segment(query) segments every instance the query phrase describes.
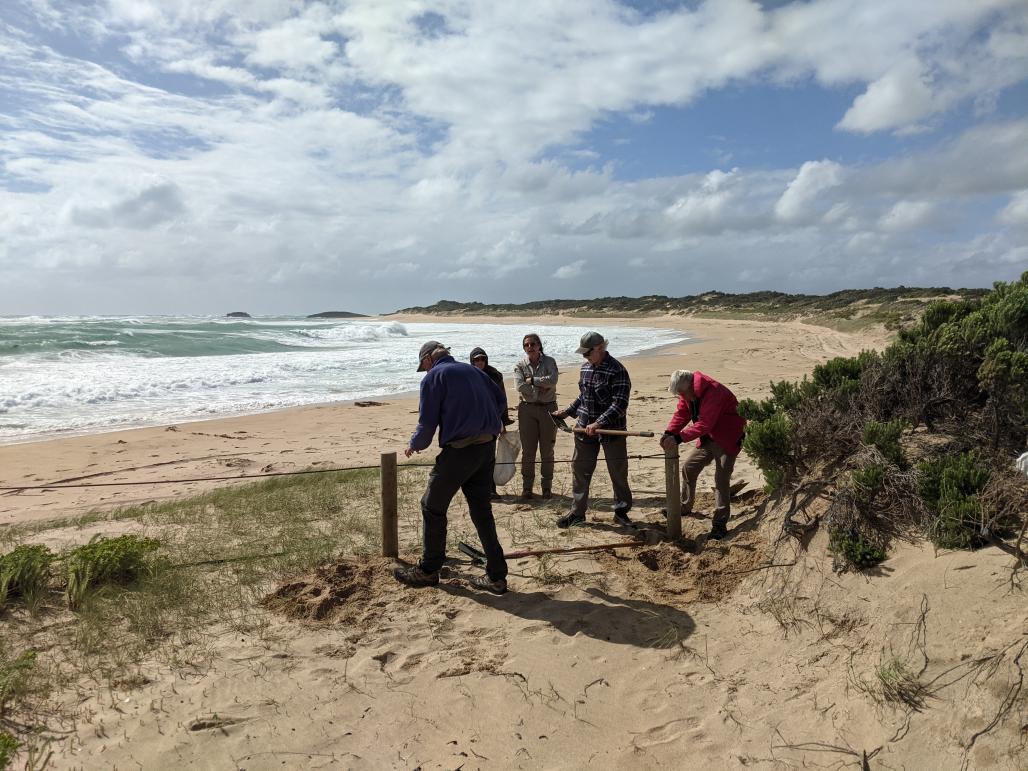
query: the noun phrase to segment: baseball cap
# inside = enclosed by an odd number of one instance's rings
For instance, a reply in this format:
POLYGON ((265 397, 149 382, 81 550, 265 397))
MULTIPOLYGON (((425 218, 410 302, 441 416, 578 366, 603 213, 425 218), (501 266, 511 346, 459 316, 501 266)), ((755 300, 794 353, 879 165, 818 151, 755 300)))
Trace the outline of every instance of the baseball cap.
POLYGON ((418 358, 418 367, 416 371, 419 372, 426 371, 422 361, 425 357, 429 356, 439 349, 443 349, 449 352, 449 348, 445 347, 439 341, 430 340, 421 346, 418 358))
POLYGON ((583 355, 587 353, 592 349, 609 343, 599 332, 592 331, 587 333, 581 337, 579 347, 576 352, 583 355))
POLYGON ((488 356, 484 349, 480 347, 475 347, 470 353, 469 359, 472 363, 478 358, 485 358, 488 363, 488 356))

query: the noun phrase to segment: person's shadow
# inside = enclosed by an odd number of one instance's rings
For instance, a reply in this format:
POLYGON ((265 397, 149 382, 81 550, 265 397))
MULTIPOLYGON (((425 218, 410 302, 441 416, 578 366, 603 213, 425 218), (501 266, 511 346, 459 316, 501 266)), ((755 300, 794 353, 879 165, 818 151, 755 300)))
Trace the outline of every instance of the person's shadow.
POLYGON ((695 622, 687 613, 672 607, 642 600, 619 598, 592 587, 583 591, 597 599, 566 600, 557 599, 543 592, 513 592, 500 596, 472 590, 458 582, 439 583, 438 588, 454 596, 467 598, 486 606, 529 620, 543 621, 569 637, 578 633, 617 644, 632 645, 643 648, 675 648, 695 630, 695 622))

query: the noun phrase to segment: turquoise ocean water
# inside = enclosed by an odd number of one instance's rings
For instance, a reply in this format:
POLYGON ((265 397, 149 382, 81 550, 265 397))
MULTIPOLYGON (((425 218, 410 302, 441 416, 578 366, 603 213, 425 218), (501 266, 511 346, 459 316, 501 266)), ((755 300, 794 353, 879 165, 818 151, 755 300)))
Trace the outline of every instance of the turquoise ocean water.
MULTIPOLYGON (((581 334, 594 327, 450 323, 405 323, 376 319, 331 320, 290 317, 227 318, 223 317, 0 317, 0 444, 72 433, 78 434, 266 411, 316 403, 386 397, 417 389, 421 376, 415 372, 417 351, 424 341, 435 338, 452 347, 455 356, 464 359, 475 345, 487 349, 492 364, 509 377, 525 331, 536 331, 542 336, 547 352, 576 369, 579 359, 574 352, 581 334)), ((685 339, 684 334, 664 328, 597 326, 611 341, 611 352, 619 357, 685 339)))

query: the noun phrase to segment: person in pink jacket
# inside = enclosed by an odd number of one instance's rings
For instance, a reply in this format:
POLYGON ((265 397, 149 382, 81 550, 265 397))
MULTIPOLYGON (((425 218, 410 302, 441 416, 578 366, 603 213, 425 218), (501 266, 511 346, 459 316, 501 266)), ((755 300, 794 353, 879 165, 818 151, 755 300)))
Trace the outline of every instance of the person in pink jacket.
POLYGON ((686 452, 683 462, 682 514, 690 513, 694 504, 696 482, 701 470, 713 461, 715 466, 716 505, 709 539, 721 539, 728 535, 727 525, 730 515, 730 482, 736 457, 741 449, 746 420, 737 414, 737 398, 729 389, 709 376, 699 371, 678 370, 672 373, 668 390, 679 397, 677 408, 660 441, 662 447, 669 451, 682 442, 695 440, 695 445, 686 452))

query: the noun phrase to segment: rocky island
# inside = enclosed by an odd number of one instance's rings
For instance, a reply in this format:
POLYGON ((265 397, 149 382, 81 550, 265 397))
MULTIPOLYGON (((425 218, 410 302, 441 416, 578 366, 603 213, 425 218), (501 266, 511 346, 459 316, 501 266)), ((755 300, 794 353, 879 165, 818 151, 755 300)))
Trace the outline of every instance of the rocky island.
POLYGON ((357 313, 342 311, 327 311, 309 315, 306 318, 359 318, 366 317, 366 315, 357 313))

